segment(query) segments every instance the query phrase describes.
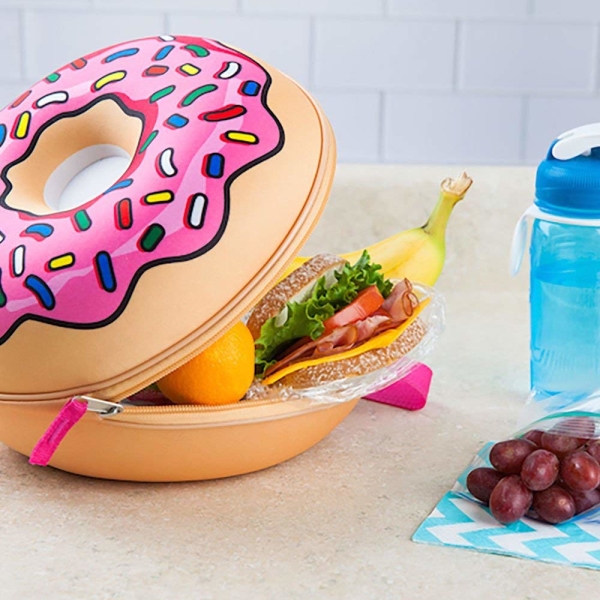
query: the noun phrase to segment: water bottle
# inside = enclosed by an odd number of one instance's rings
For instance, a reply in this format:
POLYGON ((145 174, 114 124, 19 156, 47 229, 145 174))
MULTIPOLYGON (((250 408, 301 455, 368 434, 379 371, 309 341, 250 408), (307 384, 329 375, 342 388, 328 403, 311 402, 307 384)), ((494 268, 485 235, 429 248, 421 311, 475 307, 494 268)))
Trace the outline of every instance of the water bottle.
POLYGON ((531 221, 530 264, 530 315, 531 319, 530 358, 531 387, 535 398, 543 398, 556 393, 590 391, 600 387, 600 123, 580 127, 562 134, 551 145, 546 158, 537 168, 535 200, 518 222, 513 240, 511 268, 513 276, 518 271, 527 239, 528 225, 531 221))

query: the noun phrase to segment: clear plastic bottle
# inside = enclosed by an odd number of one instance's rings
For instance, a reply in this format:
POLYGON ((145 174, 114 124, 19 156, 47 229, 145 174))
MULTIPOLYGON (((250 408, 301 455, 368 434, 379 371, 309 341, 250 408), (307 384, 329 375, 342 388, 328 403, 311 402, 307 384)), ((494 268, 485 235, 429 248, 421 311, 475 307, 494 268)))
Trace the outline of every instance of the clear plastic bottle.
POLYGON ((533 224, 530 252, 531 261, 530 278, 531 336, 530 344, 531 358, 530 362, 531 386, 539 394, 544 395, 566 391, 591 390, 600 386, 600 230, 592 227, 554 223, 536 219, 533 224))
POLYGON ((530 248, 530 314, 531 318, 530 359, 531 388, 537 398, 557 393, 586 391, 600 388, 600 148, 600 123, 567 132, 554 141, 545 160, 537 168, 535 204, 527 210, 518 225, 513 242, 513 273, 517 272, 526 241, 528 217, 533 221, 530 248))

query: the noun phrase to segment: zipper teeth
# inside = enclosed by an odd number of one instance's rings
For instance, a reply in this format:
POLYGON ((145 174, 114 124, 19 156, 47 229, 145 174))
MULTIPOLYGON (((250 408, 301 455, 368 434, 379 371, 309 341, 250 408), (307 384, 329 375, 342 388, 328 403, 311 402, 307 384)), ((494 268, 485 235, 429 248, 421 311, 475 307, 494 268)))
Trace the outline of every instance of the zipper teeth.
MULTIPOLYGON (((165 376, 191 360, 209 346, 231 327, 231 324, 220 328, 210 339, 183 358, 156 374, 144 380, 142 384, 138 384, 119 395, 114 401, 119 402, 132 394, 144 388, 165 376)), ((325 203, 322 203, 313 224, 302 237, 298 245, 298 250, 302 247, 311 235, 325 207, 325 203)), ((289 267, 289 263, 286 262, 276 273, 273 277, 268 280, 267 291, 279 280, 289 267)), ((207 410, 222 410, 222 406, 216 407, 189 405, 189 406, 196 410, 180 411, 175 412, 193 412, 207 410)), ((231 320, 233 324, 245 314, 249 309, 246 308, 240 311, 236 311, 235 318, 231 320)), ((175 407, 126 407, 125 411, 134 410, 138 410, 144 408, 168 408, 172 410, 175 407)), ((323 175, 321 175, 317 190, 323 187, 326 182, 323 175)), ((325 168, 331 157, 331 150, 329 150, 324 166, 325 168)), ((325 125, 328 131, 331 127, 325 119, 325 125)), ((324 151, 322 147, 321 154, 323 156, 324 151)), ((237 403, 230 406, 239 406, 237 403)), ((331 138, 328 143, 331 145, 331 138)), ((188 405, 178 405, 181 407, 188 405)))
POLYGON ((270 400, 258 400, 242 401, 235 403, 224 405, 216 405, 212 406, 204 405, 173 405, 151 406, 125 406, 121 414, 143 414, 188 413, 199 413, 235 410, 243 408, 248 408, 284 402, 284 399, 274 399, 270 400))

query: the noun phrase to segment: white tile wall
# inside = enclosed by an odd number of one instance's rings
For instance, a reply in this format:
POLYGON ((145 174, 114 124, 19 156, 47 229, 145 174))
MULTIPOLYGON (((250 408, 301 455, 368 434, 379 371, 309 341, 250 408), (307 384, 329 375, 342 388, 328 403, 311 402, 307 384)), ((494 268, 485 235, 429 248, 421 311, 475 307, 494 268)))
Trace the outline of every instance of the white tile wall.
POLYGON ((600 0, 0 0, 0 105, 4 105, 30 83, 85 52, 122 40, 161 32, 186 33, 214 37, 244 48, 286 72, 311 90, 324 107, 335 129, 340 161, 430 163, 538 163, 553 138, 563 130, 600 119, 600 0))
POLYGON ((24 16, 25 44, 25 76, 32 81, 43 77, 56 68, 71 61, 75 58, 101 47, 110 45, 122 40, 152 35, 165 29, 165 20, 161 14, 139 14, 132 12, 105 12, 93 11, 42 10, 38 11, 27 11, 24 16))
POLYGON ((455 26, 450 22, 412 22, 357 19, 328 19, 317 20, 315 42, 315 87, 326 89, 366 90, 423 89, 450 89, 452 85, 452 75, 455 26))
POLYGON ((529 4, 528 0, 390 0, 390 14, 394 16, 422 16, 432 18, 504 18, 523 17, 527 15, 529 4))
POLYGON ((469 163, 496 163, 513 164, 519 161, 520 147, 520 125, 522 118, 522 100, 517 97, 430 95, 405 95, 391 94, 386 98, 384 118, 384 159, 393 162, 426 163, 430 162, 469 163))
POLYGON ((201 15, 185 14, 172 14, 168 20, 168 31, 176 33, 198 35, 204 35, 241 48, 276 66, 305 86, 309 84, 309 21, 307 17, 293 18, 284 17, 234 16, 199 16, 201 15))
POLYGON ((459 88, 468 91, 485 91, 532 92, 543 91, 586 92, 591 91, 595 81, 594 67, 596 56, 596 32, 594 26, 579 24, 575 25, 547 23, 467 21, 463 24, 459 56, 459 88))

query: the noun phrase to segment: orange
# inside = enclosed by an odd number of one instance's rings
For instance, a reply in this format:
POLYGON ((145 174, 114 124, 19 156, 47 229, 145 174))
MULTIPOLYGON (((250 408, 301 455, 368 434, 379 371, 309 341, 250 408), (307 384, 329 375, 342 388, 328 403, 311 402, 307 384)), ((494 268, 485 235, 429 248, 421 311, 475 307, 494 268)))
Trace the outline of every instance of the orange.
POLYGON ((253 381, 255 356, 254 341, 248 327, 240 321, 207 348, 191 360, 157 382, 158 387, 164 395, 176 404, 195 404, 218 405, 234 403, 242 399, 253 381))

